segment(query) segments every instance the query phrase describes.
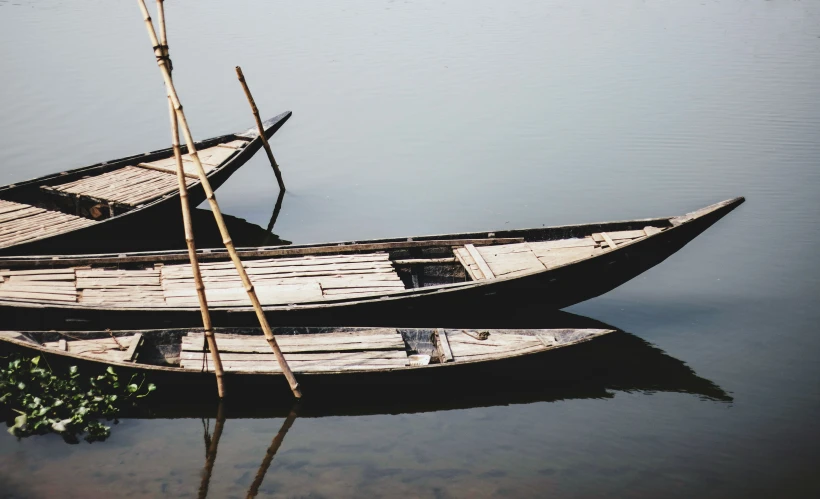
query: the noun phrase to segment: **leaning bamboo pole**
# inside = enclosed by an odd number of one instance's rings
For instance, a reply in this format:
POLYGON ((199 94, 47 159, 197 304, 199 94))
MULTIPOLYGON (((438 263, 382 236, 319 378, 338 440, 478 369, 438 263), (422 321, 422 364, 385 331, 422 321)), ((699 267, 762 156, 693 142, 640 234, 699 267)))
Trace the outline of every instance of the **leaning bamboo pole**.
POLYGON ((249 103, 256 122, 259 135, 263 143, 264 148, 275 174, 281 191, 285 191, 285 187, 279 166, 274 157, 266 136, 259 112, 251 93, 247 84, 240 66, 236 66, 235 69, 239 80, 242 86, 249 103))
POLYGON ((199 178, 207 198, 226 248, 247 292, 268 343, 273 351, 281 369, 287 380, 296 398, 301 398, 301 392, 299 386, 282 353, 274 336, 252 284, 234 246, 220 210, 206 173, 199 158, 191 132, 184 114, 183 108, 175 89, 164 55, 163 49, 158 39, 149 13, 144 0, 136 0, 141 10, 151 43, 169 95, 171 99, 188 148, 188 153, 196 167, 199 178))
MULTIPOLYGON (((184 171, 180 149, 178 121, 170 95, 168 95, 168 102, 172 140, 172 145, 176 164, 185 238, 201 312, 205 336, 211 355, 217 382, 218 396, 224 399, 225 391, 223 375, 224 371, 214 333, 203 282, 197 257, 187 189, 187 179, 184 171)), ((164 12, 164 0, 157 0, 158 18, 160 29, 160 43, 164 61, 169 62, 165 17, 164 12)))
POLYGON ((259 468, 246 497, 250 499, 254 498, 258 495, 259 489, 262 484, 266 474, 277 452, 281 446, 286 435, 292 426, 297 417, 297 408, 293 407, 279 431, 273 439, 259 468))
MULTIPOLYGON (((224 404, 221 400, 218 406, 216 419, 213 433, 210 439, 210 444, 206 449, 206 461, 205 466, 202 472, 202 477, 198 494, 198 498, 203 499, 207 498, 210 481, 217 456, 218 447, 226 419, 224 413, 224 404)), ((208 443, 206 438, 206 445, 208 443)))

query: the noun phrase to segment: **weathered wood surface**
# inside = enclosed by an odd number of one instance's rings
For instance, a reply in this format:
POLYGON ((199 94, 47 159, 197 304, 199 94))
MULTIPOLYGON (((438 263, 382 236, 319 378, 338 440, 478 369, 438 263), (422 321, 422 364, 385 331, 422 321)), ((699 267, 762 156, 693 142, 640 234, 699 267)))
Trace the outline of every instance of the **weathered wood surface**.
POLYGON ((135 361, 138 353, 138 349, 142 342, 142 333, 137 333, 131 337, 129 346, 124 356, 124 361, 135 361))
POLYGON ((81 294, 80 302, 87 304, 111 304, 123 306, 127 305, 136 307, 161 306, 165 304, 163 291, 160 284, 159 271, 152 269, 138 270, 76 269, 76 285, 81 294))
MULTIPOLYGON (((190 264, 176 265, 160 265, 146 269, 73 268, 12 271, 0 269, 0 297, 18 300, 77 301, 87 305, 121 307, 185 307, 198 305, 197 291, 190 264)), ((260 302, 267 305, 296 303, 321 300, 326 297, 336 299, 351 296, 364 296, 404 290, 405 286, 393 267, 386 252, 360 255, 337 255, 255 260, 244 261, 244 267, 256 289, 260 302)), ((211 262, 201 264, 202 281, 205 285, 207 299, 212 306, 248 306, 250 302, 242 281, 229 262, 211 262)))
POLYGON ((78 296, 73 269, 63 269, 59 270, 44 269, 40 270, 16 271, 0 270, 0 298, 15 300, 33 300, 49 302, 77 302, 78 296))
POLYGON ((484 276, 477 264, 465 247, 461 247, 459 248, 454 248, 453 251, 455 257, 462 265, 472 280, 477 281, 484 280, 484 276))
POLYGON ((57 341, 42 343, 45 347, 80 355, 100 360, 120 362, 128 361, 131 354, 127 347, 133 342, 136 335, 131 335, 127 336, 120 336, 115 339, 111 337, 94 339, 84 339, 64 338, 57 341))
POLYGON ((478 251, 483 257, 496 276, 503 277, 509 277, 523 274, 538 270, 544 270, 544 266, 541 264, 529 245, 529 243, 521 243, 521 244, 487 247, 478 248, 478 251))
POLYGON ((460 330, 451 330, 446 331, 454 361, 470 361, 497 358, 525 353, 529 353, 545 349, 544 345, 535 336, 508 333, 500 334, 491 334, 487 340, 480 340, 460 330))
POLYGON ((622 231, 603 233, 596 233, 584 238, 569 238, 569 239, 484 246, 477 248, 467 245, 463 248, 454 248, 454 256, 464 267, 473 280, 479 280, 498 277, 513 277, 568 264, 600 254, 603 250, 602 244, 609 248, 659 232, 663 229, 647 226, 645 230, 622 231))
MULTIPOLYGON (((60 185, 42 187, 48 191, 54 191, 106 202, 130 206, 135 206, 156 199, 177 189, 177 181, 176 176, 169 173, 133 166, 128 166, 96 176, 86 178, 60 185)), ((196 180, 188 178, 187 183, 192 184, 196 180)))
MULTIPOLYGON (((277 335, 276 339, 283 353, 287 354, 288 364, 294 372, 330 372, 356 370, 381 370, 404 367, 409 364, 402 336, 394 329, 377 329, 353 332, 306 335, 277 335)), ((282 372, 264 337, 216 334, 216 338, 219 345, 223 366, 226 371, 255 372, 282 372)), ((212 370, 210 358, 204 349, 203 336, 199 333, 190 333, 182 338, 181 367, 186 369, 208 371, 212 370)))
POLYGON ((483 275, 484 279, 495 279, 495 275, 479 251, 471 244, 466 244, 465 248, 476 264, 483 275))
POLYGON ((60 212, 48 210, 25 204, 8 201, 0 200, 0 248, 7 247, 37 239, 52 236, 94 224, 96 221, 60 212))
MULTIPOLYGON (((362 295, 404 290, 404 284, 396 273, 386 253, 374 253, 362 255, 343 255, 255 260, 244 261, 243 266, 257 291, 261 304, 293 303, 320 300, 325 296, 339 298, 348 295, 362 295)), ((229 262, 215 262, 200 264, 202 276, 209 302, 214 305, 241 305, 250 303, 242 294, 244 290, 242 283, 229 262)), ((166 300, 169 305, 187 306, 193 294, 193 280, 190 276, 190 264, 162 266, 162 282, 166 300)))
MULTIPOLYGON (((247 142, 242 141, 234 141, 198 151, 197 152, 207 174, 230 157, 238 148, 247 142)), ((176 180, 176 161, 173 156, 164 159, 151 162, 138 164, 139 167, 169 173, 174 175, 174 180, 176 180)), ((185 176, 193 179, 198 180, 196 168, 189 154, 184 154, 182 157, 185 176)))
POLYGON ((438 341, 437 345, 442 363, 443 362, 449 362, 454 360, 453 356, 446 330, 437 329, 435 333, 438 341))

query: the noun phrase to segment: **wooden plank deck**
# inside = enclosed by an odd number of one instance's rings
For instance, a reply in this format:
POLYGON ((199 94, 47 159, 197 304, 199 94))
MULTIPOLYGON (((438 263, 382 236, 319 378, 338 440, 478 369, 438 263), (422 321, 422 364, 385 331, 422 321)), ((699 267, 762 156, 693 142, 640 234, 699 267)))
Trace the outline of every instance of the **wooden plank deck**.
MULTIPOLYGON (((231 156, 237 150, 248 143, 245 141, 238 140, 197 151, 204 170, 208 173, 218 166, 231 156)), ((168 173, 176 175, 176 162, 174 157, 164 159, 146 163, 141 163, 136 166, 144 168, 168 173)), ((198 172, 190 156, 186 154, 182 155, 183 165, 183 170, 189 178, 198 179, 198 172)))
MULTIPOLYGON (((378 329, 364 331, 303 335, 276 335, 277 340, 293 372, 331 372, 357 370, 383 370, 403 367, 408 365, 407 352, 401 335, 394 329, 378 329)), ((282 372, 264 336, 231 335, 216 333, 216 339, 224 369, 228 371, 253 372, 282 372)), ((189 333, 183 339, 181 355, 181 368, 200 371, 212 371, 212 366, 210 355, 205 346, 203 333, 189 333)))
MULTIPOLYGON (((343 255, 253 260, 243 262, 262 304, 294 303, 320 300, 324 297, 339 298, 403 290, 405 287, 392 265, 386 252, 360 255, 343 255)), ((200 268, 209 302, 215 305, 251 305, 242 283, 231 262, 202 262, 200 268)), ((182 306, 193 306, 198 304, 190 264, 165 265, 161 269, 161 282, 166 301, 169 305, 182 306)))
MULTIPOLYGON (((102 174, 55 186, 42 186, 43 191, 84 198, 95 201, 132 207, 151 201, 171 192, 177 191, 178 186, 175 157, 128 166, 102 174)), ((201 150, 197 152, 207 174, 233 155, 239 147, 244 145, 245 141, 235 141, 201 150)), ((183 155, 183 168, 189 185, 197 181, 198 173, 189 155, 183 155)))
POLYGON ((648 226, 644 230, 598 233, 582 238, 575 238, 537 242, 525 242, 490 246, 454 248, 454 255, 464 267, 473 280, 482 280, 500 277, 512 277, 564 265, 591 257, 631 241, 660 232, 664 229, 648 226))
POLYGON ((52 211, 22 203, 0 200, 0 248, 12 246, 43 237, 53 236, 59 234, 94 224, 97 221, 56 211, 52 211))
MULTIPOLYGON (((78 268, 7 271, 0 270, 0 298, 23 300, 77 302, 94 306, 130 307, 197 307, 198 299, 189 263, 176 265, 159 265, 155 268, 139 269, 78 268)), ((354 296, 359 297, 404 290, 404 284, 393 267, 386 252, 361 255, 343 255, 250 260, 243 262, 262 305, 286 304, 354 296)), ((202 262, 201 269, 209 306, 250 306, 250 301, 232 262, 202 262)))
POLYGON ((478 331, 473 332, 473 335, 468 335, 462 330, 453 330, 447 329, 446 333, 454 361, 464 361, 483 360, 538 351, 546 349, 543 343, 535 336, 510 333, 498 334, 491 334, 487 340, 476 340, 478 331))
POLYGON ((64 338, 57 341, 43 343, 44 347, 52 348, 72 353, 105 361, 115 361, 119 362, 132 361, 137 354, 137 350, 142 339, 142 335, 138 333, 134 335, 119 336, 115 339, 112 337, 92 339, 76 339, 70 338, 67 340, 64 338))

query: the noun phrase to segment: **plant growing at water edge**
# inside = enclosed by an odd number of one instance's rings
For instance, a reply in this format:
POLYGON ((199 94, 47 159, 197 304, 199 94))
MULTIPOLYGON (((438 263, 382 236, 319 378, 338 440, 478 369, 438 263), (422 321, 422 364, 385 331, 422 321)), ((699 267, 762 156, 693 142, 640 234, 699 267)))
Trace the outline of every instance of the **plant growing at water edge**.
POLYGON ((61 434, 67 443, 77 443, 81 434, 87 442, 100 441, 110 436, 110 428, 102 423, 100 419, 112 420, 126 406, 133 406, 137 400, 143 398, 156 389, 153 383, 145 384, 144 374, 140 380, 136 373, 125 383, 111 366, 101 376, 81 377, 76 366, 70 367, 67 373, 55 374, 40 356, 29 358, 12 354, 6 366, 0 366, 0 404, 9 413, 17 413, 13 424, 8 431, 18 437, 55 432, 61 434))

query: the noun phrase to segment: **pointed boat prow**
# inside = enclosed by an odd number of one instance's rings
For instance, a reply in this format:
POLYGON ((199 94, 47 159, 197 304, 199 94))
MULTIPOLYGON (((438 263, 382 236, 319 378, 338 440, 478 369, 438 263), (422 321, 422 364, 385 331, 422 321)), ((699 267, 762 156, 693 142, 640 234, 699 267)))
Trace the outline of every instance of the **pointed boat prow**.
MULTIPOLYGON (((278 115, 263 122, 263 127, 265 131, 266 138, 270 139, 287 121, 292 115, 292 111, 287 111, 278 115)), ((259 135, 257 128, 254 126, 241 133, 235 134, 239 137, 244 137, 250 139, 256 139, 259 135)))
POLYGON ((699 219, 707 218, 712 219, 712 224, 733 210, 741 204, 745 202, 745 197, 742 196, 716 203, 684 215, 670 218, 670 222, 673 226, 677 226, 699 219))

